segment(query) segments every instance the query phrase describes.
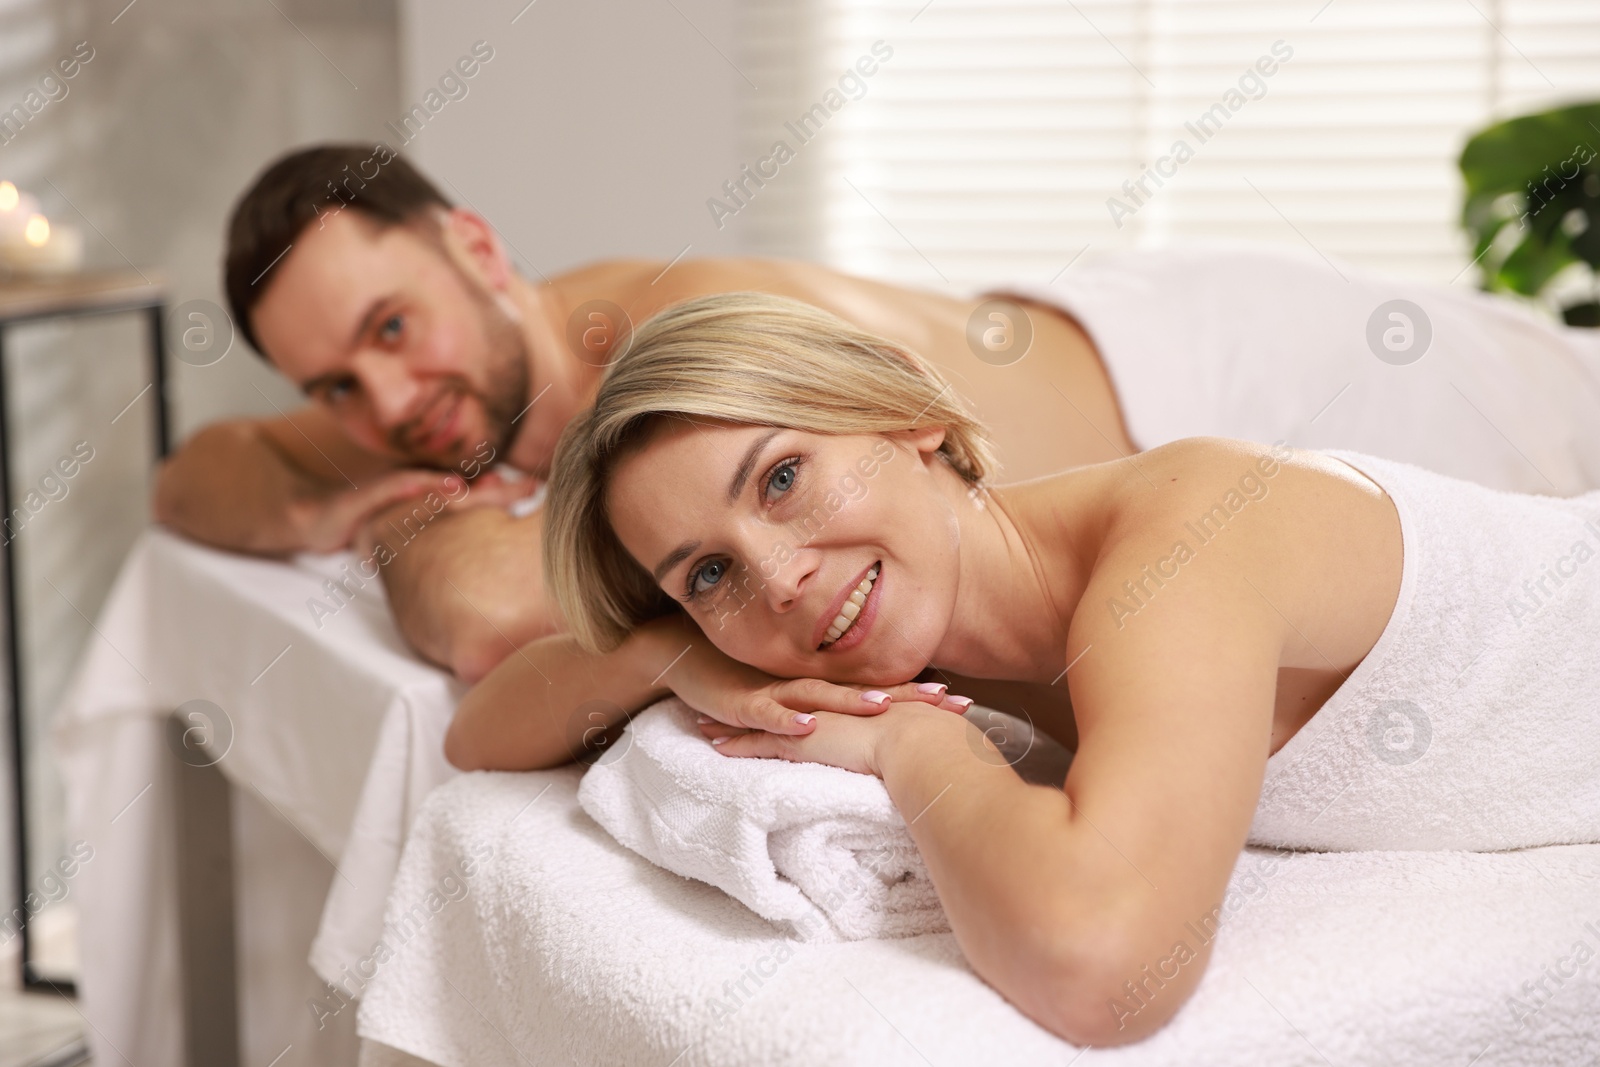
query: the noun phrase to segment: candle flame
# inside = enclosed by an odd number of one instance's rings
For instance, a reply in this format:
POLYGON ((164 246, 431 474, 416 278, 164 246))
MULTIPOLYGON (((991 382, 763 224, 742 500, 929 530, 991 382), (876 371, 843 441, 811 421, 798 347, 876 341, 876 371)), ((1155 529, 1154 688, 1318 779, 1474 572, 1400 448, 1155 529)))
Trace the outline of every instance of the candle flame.
POLYGON ((24 228, 24 239, 30 246, 41 247, 48 241, 50 234, 50 227, 48 221, 43 215, 37 214, 30 217, 24 228))
POLYGON ((0 181, 0 211, 9 212, 16 208, 20 199, 20 195, 14 183, 7 181, 0 181))

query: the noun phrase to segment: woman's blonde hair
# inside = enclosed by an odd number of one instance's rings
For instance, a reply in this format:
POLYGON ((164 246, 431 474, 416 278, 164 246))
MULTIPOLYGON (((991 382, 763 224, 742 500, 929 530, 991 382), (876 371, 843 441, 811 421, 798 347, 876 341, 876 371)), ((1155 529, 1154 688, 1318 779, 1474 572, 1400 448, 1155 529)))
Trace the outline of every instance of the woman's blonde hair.
POLYGON ((794 300, 749 292, 705 296, 668 308, 644 323, 606 370, 593 407, 570 421, 557 446, 545 509, 543 554, 547 588, 580 646, 594 653, 615 648, 637 625, 680 607, 622 547, 605 512, 608 483, 620 460, 645 444, 661 418, 708 419, 837 435, 876 434, 942 425, 946 431, 939 453, 962 478, 976 486, 993 470, 994 460, 985 427, 965 411, 944 378, 920 357, 895 343, 857 329, 827 312, 794 300))

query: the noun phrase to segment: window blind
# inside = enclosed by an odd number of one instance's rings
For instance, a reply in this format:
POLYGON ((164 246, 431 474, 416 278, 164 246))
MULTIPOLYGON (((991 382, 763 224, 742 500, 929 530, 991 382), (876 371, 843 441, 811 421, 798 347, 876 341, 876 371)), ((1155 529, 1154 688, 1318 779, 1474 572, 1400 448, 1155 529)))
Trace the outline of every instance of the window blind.
POLYGON ((786 138, 795 154, 740 212, 757 252, 811 257, 851 271, 910 284, 967 288, 1006 280, 1049 281, 1086 252, 1173 240, 1223 238, 1297 243, 1387 273, 1442 282, 1471 281, 1469 244, 1457 221, 1461 194, 1455 159, 1469 134, 1497 118, 1600 95, 1600 10, 1589 0, 1074 0, 807 0, 797 3, 747 3, 740 32, 742 67, 755 84, 742 118, 746 156, 757 160, 786 138), (840 104, 803 145, 784 125, 820 102, 840 104), (870 77, 841 80, 875 44, 891 53, 870 77))

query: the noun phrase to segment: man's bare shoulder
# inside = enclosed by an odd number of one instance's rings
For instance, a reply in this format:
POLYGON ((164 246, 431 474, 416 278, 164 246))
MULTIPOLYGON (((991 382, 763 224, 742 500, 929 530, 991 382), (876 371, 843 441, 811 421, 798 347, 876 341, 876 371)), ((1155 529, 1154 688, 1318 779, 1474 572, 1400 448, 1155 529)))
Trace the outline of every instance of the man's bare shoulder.
POLYGON ((676 262, 659 281, 692 295, 732 291, 758 291, 807 300, 824 306, 847 294, 859 292, 872 294, 875 298, 932 295, 925 292, 856 275, 819 263, 795 259, 751 257, 706 257, 676 262))
POLYGON ((623 258, 594 261, 548 279, 559 291, 585 299, 601 296, 626 304, 645 302, 660 307, 706 295, 739 291, 760 291, 802 300, 832 309, 864 297, 879 300, 935 295, 849 274, 821 264, 793 259, 754 257, 697 257, 677 259, 623 258))
POLYGON ((707 257, 676 260, 619 259, 594 262, 549 280, 569 309, 601 298, 621 306, 637 324, 668 307, 695 298, 729 292, 756 291, 802 301, 836 315, 861 328, 886 337, 934 359, 941 343, 953 338, 966 352, 961 332, 971 309, 964 299, 854 276, 824 265, 796 260, 749 257, 707 257))
POLYGON ((658 300, 681 300, 715 293, 745 290, 782 291, 815 285, 828 279, 848 277, 823 266, 799 261, 754 257, 691 257, 672 259, 622 257, 589 262, 547 279, 557 290, 585 297, 608 292, 614 295, 643 295, 645 290, 658 300))
POLYGON ((671 285, 674 301, 717 292, 756 291, 802 301, 829 312, 868 331, 886 336, 925 354, 946 336, 958 336, 970 311, 964 299, 853 275, 821 264, 796 260, 745 258, 710 258, 676 265, 660 281, 671 285))
POLYGON ((667 261, 641 257, 620 257, 592 261, 543 279, 559 290, 584 293, 633 285, 641 277, 648 279, 667 265, 667 261))

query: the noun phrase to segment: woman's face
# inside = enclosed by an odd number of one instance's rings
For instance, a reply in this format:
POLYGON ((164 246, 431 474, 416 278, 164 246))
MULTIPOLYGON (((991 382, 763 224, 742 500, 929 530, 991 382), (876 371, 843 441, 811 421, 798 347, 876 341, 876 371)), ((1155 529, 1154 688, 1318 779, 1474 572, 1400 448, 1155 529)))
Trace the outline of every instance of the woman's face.
POLYGON ((775 675, 883 685, 908 681, 928 665, 950 625, 957 593, 959 524, 950 501, 951 483, 961 481, 935 452, 945 433, 941 427, 883 435, 839 436, 721 422, 663 419, 644 447, 625 458, 614 472, 607 500, 607 511, 620 542, 666 592, 678 598, 714 644, 731 657, 775 675))

